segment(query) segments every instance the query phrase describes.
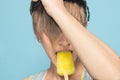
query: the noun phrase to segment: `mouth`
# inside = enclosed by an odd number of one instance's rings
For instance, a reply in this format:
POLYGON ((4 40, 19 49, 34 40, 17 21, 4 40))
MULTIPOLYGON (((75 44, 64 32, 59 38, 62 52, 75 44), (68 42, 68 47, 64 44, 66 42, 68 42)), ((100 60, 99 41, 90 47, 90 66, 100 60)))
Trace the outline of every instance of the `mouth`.
POLYGON ((69 53, 73 54, 73 51, 71 50, 63 50, 61 51, 56 51, 55 53, 57 56, 57 53, 62 52, 71 52, 69 53))
POLYGON ((57 73, 61 76, 62 76, 66 73, 69 75, 71 75, 75 73, 75 66, 73 56, 71 53, 73 52, 69 50, 70 51, 60 51, 56 53, 57 55, 57 64, 56 62, 57 66, 56 65, 57 69, 57 73))
POLYGON ((76 56, 75 51, 71 50, 60 50, 62 51, 57 51, 55 52, 55 56, 57 59, 57 54, 60 52, 66 52, 64 53, 69 52, 70 52, 72 56, 74 61, 76 61, 77 57, 77 54, 76 56))

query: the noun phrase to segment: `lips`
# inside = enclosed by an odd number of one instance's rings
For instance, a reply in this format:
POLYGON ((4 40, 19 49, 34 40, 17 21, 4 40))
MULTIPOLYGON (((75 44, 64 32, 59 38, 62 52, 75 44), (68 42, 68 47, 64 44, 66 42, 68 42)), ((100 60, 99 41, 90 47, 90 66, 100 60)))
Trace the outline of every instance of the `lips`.
POLYGON ((55 54, 57 55, 58 52, 71 52, 72 55, 73 53, 73 51, 71 50, 62 50, 60 51, 56 51, 55 54))
POLYGON ((62 50, 60 51, 56 51, 55 54, 57 57, 57 53, 62 52, 71 52, 73 59, 75 62, 77 55, 76 56, 75 51, 71 50, 62 50))

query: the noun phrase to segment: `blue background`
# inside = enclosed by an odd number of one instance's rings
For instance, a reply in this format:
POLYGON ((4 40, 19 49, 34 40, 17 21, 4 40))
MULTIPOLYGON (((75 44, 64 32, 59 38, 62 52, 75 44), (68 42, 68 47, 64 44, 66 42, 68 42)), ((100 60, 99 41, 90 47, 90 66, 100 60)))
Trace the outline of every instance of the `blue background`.
MULTIPOLYGON (((29 13, 29 10, 30 0, 1 0, 0 5, 0 80, 23 80, 23 78, 28 76, 28 75, 36 73, 39 71, 47 69, 49 66, 49 62, 50 62, 41 45, 41 44, 38 43, 33 32, 33 30, 31 16, 29 13)), ((88 27, 89 31, 96 35, 97 36, 107 44, 120 55, 120 35, 119 37, 120 31, 120 11, 119 6, 120 0, 95 0, 88 0, 88 4, 90 8, 91 14, 91 18, 88 27)))

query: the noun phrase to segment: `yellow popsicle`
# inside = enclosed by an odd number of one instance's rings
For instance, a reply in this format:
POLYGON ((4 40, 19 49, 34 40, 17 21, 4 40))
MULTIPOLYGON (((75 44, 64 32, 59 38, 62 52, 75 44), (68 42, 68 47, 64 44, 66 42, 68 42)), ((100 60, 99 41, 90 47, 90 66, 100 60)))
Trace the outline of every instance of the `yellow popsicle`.
POLYGON ((71 75, 75 73, 75 67, 74 63, 73 58, 70 51, 66 52, 68 51, 64 52, 58 52, 57 55, 57 74, 61 75, 59 76, 64 76, 66 74, 67 75, 71 75))

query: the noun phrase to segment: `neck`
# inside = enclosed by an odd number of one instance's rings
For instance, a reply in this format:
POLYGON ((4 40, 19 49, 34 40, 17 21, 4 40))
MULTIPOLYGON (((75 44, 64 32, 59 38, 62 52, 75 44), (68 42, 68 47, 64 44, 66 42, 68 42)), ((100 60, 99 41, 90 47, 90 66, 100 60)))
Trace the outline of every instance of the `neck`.
MULTIPOLYGON (((69 76, 69 80, 79 80, 81 75, 84 70, 84 68, 82 64, 80 62, 79 60, 79 62, 75 62, 75 65, 76 71, 73 75, 69 76)), ((49 78, 50 80, 50 76, 52 80, 60 80, 64 80, 64 77, 60 77, 57 73, 56 68, 52 63, 48 71, 49 78), (55 79, 53 79, 53 78, 54 78, 55 79)))

